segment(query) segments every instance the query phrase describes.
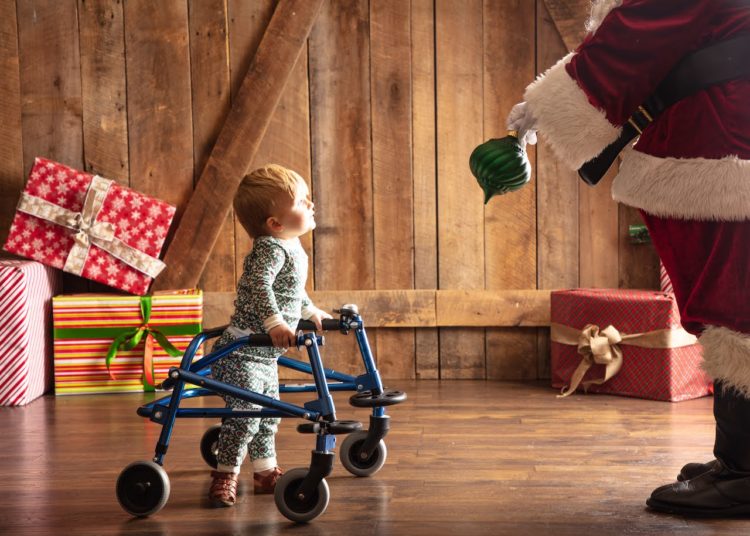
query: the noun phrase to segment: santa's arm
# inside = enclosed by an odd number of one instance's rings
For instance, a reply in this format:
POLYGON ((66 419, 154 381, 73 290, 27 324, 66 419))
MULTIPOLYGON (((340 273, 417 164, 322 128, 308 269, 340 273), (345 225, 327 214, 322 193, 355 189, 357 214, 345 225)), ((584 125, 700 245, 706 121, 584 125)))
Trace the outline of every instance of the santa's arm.
POLYGON ((614 8, 605 16, 599 27, 589 34, 578 49, 561 60, 527 87, 524 97, 536 121, 536 127, 560 160, 575 169, 596 156, 618 137, 622 126, 632 114, 651 94, 659 83, 681 58, 699 46, 714 0, 623 0, 622 5, 614 8))

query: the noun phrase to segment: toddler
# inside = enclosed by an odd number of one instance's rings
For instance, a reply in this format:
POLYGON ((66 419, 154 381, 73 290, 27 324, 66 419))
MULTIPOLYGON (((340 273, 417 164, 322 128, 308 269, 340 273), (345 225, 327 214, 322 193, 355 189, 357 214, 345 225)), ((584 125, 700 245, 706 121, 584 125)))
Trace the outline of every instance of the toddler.
MULTIPOLYGON (((214 364, 212 374, 217 380, 279 399, 277 359, 287 348, 296 344, 295 329, 300 318, 313 321, 321 330, 321 319, 332 317, 313 305, 305 290, 308 260, 298 238, 315 227, 313 205, 306 182, 295 172, 278 165, 268 165, 252 172, 243 178, 233 203, 237 218, 254 241, 253 248, 244 261, 243 273, 238 284, 235 308, 230 324, 216 344, 216 349, 250 333, 268 333, 275 347, 242 347, 214 364)), ((272 493, 282 471, 277 465, 274 440, 280 418, 226 418, 223 422, 218 441, 217 469, 211 473, 210 500, 217 506, 232 506, 236 501, 238 478, 241 464, 248 453, 253 466, 255 493, 272 493)), ((223 394, 227 407, 245 410, 260 410, 260 406, 223 394)))

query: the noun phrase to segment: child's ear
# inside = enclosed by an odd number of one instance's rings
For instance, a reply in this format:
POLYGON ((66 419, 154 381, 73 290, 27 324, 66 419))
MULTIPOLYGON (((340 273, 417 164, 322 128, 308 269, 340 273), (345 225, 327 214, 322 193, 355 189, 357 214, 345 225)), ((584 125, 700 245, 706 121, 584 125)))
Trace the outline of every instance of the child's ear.
POLYGON ((266 223, 266 224, 269 229, 270 230, 274 232, 278 232, 283 230, 283 226, 280 221, 276 218, 272 216, 267 218, 266 223))

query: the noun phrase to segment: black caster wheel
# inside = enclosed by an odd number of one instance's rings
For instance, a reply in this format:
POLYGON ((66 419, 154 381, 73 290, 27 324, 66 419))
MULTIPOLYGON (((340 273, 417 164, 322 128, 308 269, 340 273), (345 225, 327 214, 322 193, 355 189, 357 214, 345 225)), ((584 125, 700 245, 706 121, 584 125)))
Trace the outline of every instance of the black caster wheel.
POLYGON ((138 461, 130 464, 122 471, 117 480, 116 487, 117 498, 122 508, 131 515, 138 517, 146 517, 159 511, 167 502, 170 492, 170 482, 164 469, 158 464, 152 461, 138 461))
POLYGON ((368 431, 359 431, 348 435, 341 445, 340 450, 340 459, 343 465, 352 475, 365 477, 373 475, 381 469, 385 463, 387 458, 387 448, 385 442, 381 439, 373 451, 367 457, 362 458, 360 450, 368 435, 368 431))
POLYGON ((308 468, 293 468, 281 476, 276 485, 274 495, 275 502, 280 513, 290 520, 297 523, 306 523, 320 516, 327 508, 330 497, 329 488, 325 479, 321 480, 312 495, 308 497, 298 497, 297 489, 309 472, 308 468))
POLYGON ((218 463, 217 459, 218 453, 218 441, 221 428, 221 424, 216 424, 209 428, 204 434, 200 443, 200 448, 201 454, 205 462, 211 467, 215 469, 218 463))
POLYGON ((406 400, 407 397, 405 392, 399 390, 387 389, 379 394, 374 394, 369 390, 356 393, 350 397, 350 404, 355 407, 367 408, 388 406, 398 404, 406 400))

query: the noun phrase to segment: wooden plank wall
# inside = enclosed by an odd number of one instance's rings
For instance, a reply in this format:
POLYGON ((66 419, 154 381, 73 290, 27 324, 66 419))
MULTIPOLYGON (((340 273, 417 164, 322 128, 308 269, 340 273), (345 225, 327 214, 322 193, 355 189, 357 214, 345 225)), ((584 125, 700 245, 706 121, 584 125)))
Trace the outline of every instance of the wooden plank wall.
MULTIPOLYGON (((640 221, 636 212, 611 202, 607 184, 592 190, 556 162, 544 142, 529 151, 536 179, 521 191, 485 204, 466 163, 476 143, 504 134, 504 117, 536 73, 548 68, 574 44, 576 23, 561 1, 525 0, 329 0, 324 4, 252 165, 274 162, 296 169, 310 182, 319 227, 302 241, 311 259, 308 285, 312 295, 329 309, 356 296, 372 310, 370 338, 381 372, 388 378, 469 378, 530 379, 548 376, 549 341, 543 313, 548 290, 575 286, 651 288, 658 286, 658 263, 652 248, 628 243, 627 226, 640 221), (565 21, 556 28, 546 5, 565 21), (514 305, 520 312, 504 314, 514 305)), ((180 217, 277 3, 272 0, 0 0, 0 177, 0 240, 6 236, 18 194, 35 156, 45 156, 104 176, 177 205, 180 217)), ((229 319, 234 286, 252 242, 230 212, 201 279, 211 320, 229 319)), ((326 366, 347 372, 361 371, 354 338, 331 336, 325 350, 326 366)), ((103 290, 75 277, 66 278, 67 291, 103 290)))

